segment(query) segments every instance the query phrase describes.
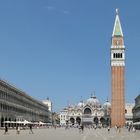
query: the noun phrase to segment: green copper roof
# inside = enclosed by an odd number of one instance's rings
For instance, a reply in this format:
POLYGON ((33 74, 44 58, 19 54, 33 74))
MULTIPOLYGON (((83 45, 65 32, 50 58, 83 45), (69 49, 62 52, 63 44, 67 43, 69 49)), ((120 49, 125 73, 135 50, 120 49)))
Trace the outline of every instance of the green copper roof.
POLYGON ((114 28, 112 36, 123 36, 123 34, 120 22, 119 15, 117 13, 115 22, 114 27, 114 28))
POLYGON ((121 28, 118 20, 117 19, 117 23, 116 23, 114 35, 121 36, 122 35, 121 30, 121 28))

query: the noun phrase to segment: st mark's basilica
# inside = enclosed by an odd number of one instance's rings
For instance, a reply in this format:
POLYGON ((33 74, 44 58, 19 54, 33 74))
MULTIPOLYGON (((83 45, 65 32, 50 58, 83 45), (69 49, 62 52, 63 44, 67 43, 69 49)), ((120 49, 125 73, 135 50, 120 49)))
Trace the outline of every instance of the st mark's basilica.
POLYGON ((77 125, 83 123, 81 124, 90 125, 109 125, 110 123, 110 117, 111 105, 109 101, 108 100, 102 105, 96 97, 97 96, 91 96, 90 98, 85 101, 81 100, 77 105, 68 105, 68 107, 65 107, 60 113, 60 125, 77 125))

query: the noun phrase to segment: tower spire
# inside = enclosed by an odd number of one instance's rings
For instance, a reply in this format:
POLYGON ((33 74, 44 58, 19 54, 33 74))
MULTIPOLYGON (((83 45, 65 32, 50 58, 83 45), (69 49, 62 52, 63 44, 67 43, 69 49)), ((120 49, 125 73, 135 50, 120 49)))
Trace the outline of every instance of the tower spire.
POLYGON ((120 36, 123 37, 123 34, 121 25, 119 15, 119 11, 117 7, 116 12, 116 17, 113 31, 112 36, 112 37, 116 36, 120 36))
POLYGON ((120 9, 116 8, 116 14, 119 15, 119 10, 120 9))

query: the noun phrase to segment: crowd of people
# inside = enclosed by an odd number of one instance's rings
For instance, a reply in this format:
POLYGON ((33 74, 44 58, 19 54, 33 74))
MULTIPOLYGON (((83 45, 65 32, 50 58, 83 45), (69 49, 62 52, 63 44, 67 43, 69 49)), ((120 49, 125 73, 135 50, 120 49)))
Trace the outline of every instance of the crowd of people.
MULTIPOLYGON (((109 126, 103 127, 98 126, 100 125, 88 125, 80 124, 76 126, 72 125, 68 125, 68 124, 65 126, 56 125, 48 126, 44 127, 46 128, 50 128, 50 127, 55 129, 65 127, 65 130, 67 130, 71 128, 77 128, 79 129, 79 133, 83 134, 84 132, 85 127, 87 129, 94 129, 94 130, 98 129, 102 129, 102 128, 106 129, 106 130, 109 134, 111 130, 114 129, 115 129, 116 132, 121 133, 121 128, 122 130, 121 126, 117 126, 117 125, 114 127, 109 126)), ((34 134, 32 127, 33 128, 39 128, 35 126, 34 126, 31 124, 27 125, 26 125, 26 130, 27 129, 29 130, 29 134, 34 134)), ((128 125, 124 128, 127 128, 128 132, 136 132, 135 126, 131 124, 129 125, 128 125)), ((20 131, 24 129, 25 129, 24 127, 22 127, 19 125, 17 125, 15 131, 16 129, 16 134, 20 134, 20 131)), ((4 130, 4 135, 8 134, 8 125, 5 125, 4 130)))
MULTIPOLYGON (((80 133, 83 133, 84 132, 84 128, 92 129, 97 130, 95 129, 100 129, 104 128, 105 129, 106 128, 109 134, 112 129, 116 131, 117 133, 121 133, 122 127, 118 125, 115 125, 115 127, 112 127, 109 125, 105 127, 101 127, 97 125, 84 125, 82 124, 75 127, 76 126, 70 126, 66 125, 65 128, 66 130, 70 128, 78 128, 80 133)), ((136 132, 136 129, 134 125, 129 125, 127 126, 124 127, 129 131, 127 132, 136 132)))
MULTIPOLYGON (((20 134, 21 127, 23 130, 24 128, 19 125, 17 125, 16 128, 16 133, 19 134, 20 134)), ((9 134, 8 131, 8 125, 6 124, 4 128, 4 135, 9 134)), ((32 129, 32 124, 28 125, 29 130, 29 134, 33 134, 34 133, 32 129)), ((26 128, 27 128, 27 127, 26 126, 26 128)))

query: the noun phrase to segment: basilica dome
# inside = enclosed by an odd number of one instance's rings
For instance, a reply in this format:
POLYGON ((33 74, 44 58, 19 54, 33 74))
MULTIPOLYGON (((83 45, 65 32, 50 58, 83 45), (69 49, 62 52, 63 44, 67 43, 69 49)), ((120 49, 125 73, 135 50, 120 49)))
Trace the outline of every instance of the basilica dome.
POLYGON ((85 106, 84 105, 83 101, 80 101, 77 106, 81 108, 81 107, 85 106))
POLYGON ((107 109, 111 108, 111 103, 107 100, 104 104, 104 106, 103 104, 104 109, 107 109))
POLYGON ((98 99, 94 96, 93 96, 87 100, 87 104, 94 106, 98 106, 99 108, 100 104, 100 103, 98 99))

